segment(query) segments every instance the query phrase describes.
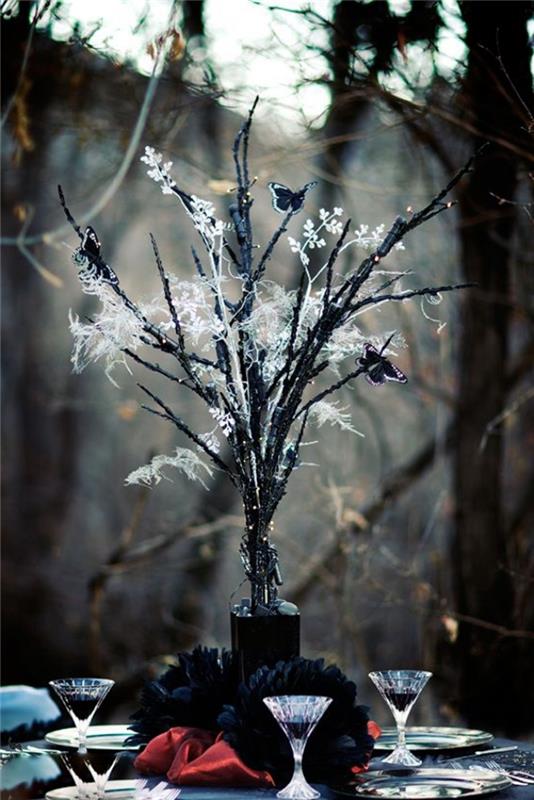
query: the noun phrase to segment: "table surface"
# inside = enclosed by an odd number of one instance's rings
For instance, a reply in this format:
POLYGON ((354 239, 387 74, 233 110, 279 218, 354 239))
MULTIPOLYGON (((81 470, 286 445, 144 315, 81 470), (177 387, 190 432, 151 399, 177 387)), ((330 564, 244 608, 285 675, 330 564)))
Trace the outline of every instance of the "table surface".
MULTIPOLYGON (((182 787, 178 800, 240 800, 265 800, 276 797, 276 790, 262 789, 245 789, 182 787)), ((530 771, 533 771, 534 759, 534 744, 496 738, 486 747, 489 751, 493 748, 517 745, 519 750, 512 752, 497 754, 493 758, 504 766, 511 765, 521 759, 529 765, 530 771)), ((534 800, 534 785, 525 787, 514 786, 490 796, 500 800, 534 800)), ((21 798, 25 800, 33 796, 27 791, 7 791, 7 786, 2 786, 2 796, 14 800, 21 798)), ((325 800, 341 800, 341 795, 325 786, 317 786, 325 800)), ((438 756, 424 757, 424 766, 430 766, 436 763, 438 756)), ((370 769, 381 769, 382 763, 378 757, 371 760, 370 769)), ((466 755, 469 751, 446 754, 451 758, 458 758, 466 755)), ((474 758, 471 763, 466 757, 465 764, 476 763, 481 760, 474 758)), ((70 781, 66 775, 62 785, 69 785, 70 781)), ((38 793, 32 797, 39 797, 38 793)))

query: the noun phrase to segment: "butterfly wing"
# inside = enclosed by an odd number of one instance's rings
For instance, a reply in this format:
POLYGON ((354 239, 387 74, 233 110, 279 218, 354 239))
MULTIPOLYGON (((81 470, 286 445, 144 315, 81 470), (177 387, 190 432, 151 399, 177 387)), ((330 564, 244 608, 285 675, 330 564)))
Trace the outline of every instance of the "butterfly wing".
POLYGON ((105 262, 101 262, 98 266, 98 272, 102 280, 112 285, 118 285, 119 281, 117 276, 111 268, 105 262))
POLYGON ((385 383, 386 379, 384 370, 384 366, 381 360, 368 367, 365 377, 368 383, 373 386, 381 385, 385 383))
POLYGON ((394 364, 387 359, 383 359, 384 376, 384 380, 398 382, 402 383, 406 383, 408 380, 407 376, 394 364))
POLYGON ((357 359, 357 364, 363 368, 368 369, 373 366, 380 363, 381 357, 379 353, 373 345, 369 343, 365 343, 364 348, 363 355, 357 359))
POLYGON ((81 250, 91 259, 99 258, 101 249, 101 244, 95 231, 91 226, 87 226, 85 230, 83 239, 81 245, 81 250))
POLYGON ((377 351, 375 347, 369 343, 364 344, 364 354, 357 360, 358 365, 366 369, 366 380, 373 386, 381 385, 388 381, 393 381, 402 383, 406 383, 408 379, 400 369, 377 351))
POLYGON ((292 194, 291 203, 291 209, 294 213, 298 213, 302 208, 304 204, 305 198, 308 191, 318 184, 318 181, 313 181, 307 183, 298 191, 292 194))
POLYGON ((85 267, 80 273, 80 279, 92 279, 97 276, 106 282, 112 285, 118 285, 118 280, 117 276, 111 268, 101 259, 101 243, 95 231, 91 226, 87 226, 79 249, 75 252, 74 259, 77 264, 81 264, 85 267))
POLYGON ((275 182, 270 182, 268 186, 271 192, 273 208, 279 213, 286 213, 289 209, 295 194, 286 186, 275 182))

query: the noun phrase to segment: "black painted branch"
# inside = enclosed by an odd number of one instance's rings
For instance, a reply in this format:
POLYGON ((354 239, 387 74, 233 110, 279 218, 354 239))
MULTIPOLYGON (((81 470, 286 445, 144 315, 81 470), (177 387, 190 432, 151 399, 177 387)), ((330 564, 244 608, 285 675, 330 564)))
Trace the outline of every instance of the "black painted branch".
MULTIPOLYGON (((197 434, 179 417, 156 395, 141 383, 137 383, 138 387, 150 397, 165 412, 165 416, 168 420, 172 421, 174 425, 197 445, 202 450, 208 455, 215 465, 226 472, 234 484, 237 485, 234 473, 228 465, 210 448, 206 444, 198 434, 197 434)), ((147 410, 152 410, 148 407, 147 410)))
POLYGON ((358 369, 353 371, 343 378, 318 394, 309 401, 299 410, 295 416, 295 420, 304 413, 307 413, 311 407, 349 382, 367 371, 365 367, 359 367, 358 369))

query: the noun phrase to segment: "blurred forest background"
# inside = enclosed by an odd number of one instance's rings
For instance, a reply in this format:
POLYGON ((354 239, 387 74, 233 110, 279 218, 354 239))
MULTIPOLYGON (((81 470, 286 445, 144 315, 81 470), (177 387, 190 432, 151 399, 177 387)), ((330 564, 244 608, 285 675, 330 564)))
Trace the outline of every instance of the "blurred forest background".
MULTIPOLYGON (((56 198, 59 182, 80 225, 93 224, 103 243, 103 255, 132 297, 152 297, 159 289, 147 232, 156 234, 166 267, 183 278, 191 273, 191 231, 179 208, 148 179, 139 158, 146 143, 163 152, 182 188, 213 202, 226 219, 232 178, 231 143, 256 92, 261 96, 253 131, 254 221, 258 242, 266 241, 278 221, 265 184, 273 179, 295 187, 316 178, 321 185, 308 196, 306 211, 292 220, 291 236, 321 208, 343 207, 355 224, 373 227, 425 204, 484 141, 491 143, 455 192, 456 207, 417 231, 388 262, 390 269, 414 269, 413 286, 474 280, 477 289, 447 296, 439 306, 415 301, 361 318, 368 333, 396 327, 410 345, 397 359, 410 382, 373 389, 363 380, 342 396, 365 439, 323 427, 309 458, 321 465, 298 470, 277 518, 275 535, 285 579, 282 595, 301 606, 304 656, 334 659, 352 676, 379 722, 388 718, 366 676, 370 668, 417 667, 433 670, 434 677, 416 709, 414 721, 467 724, 513 735, 532 735, 534 639, 533 435, 533 179, 532 2, 295 0, 193 0, 98 3, 2 0, 2 87, 3 641, 3 682, 39 685, 64 674, 106 674, 117 681, 107 709, 124 720, 142 680, 173 654, 198 644, 229 646, 229 598, 241 596, 238 549, 242 528, 239 499, 224 478, 215 478, 209 492, 179 476, 152 489, 124 486, 124 477, 156 453, 170 453, 179 442, 173 428, 141 411, 136 370, 116 372, 117 389, 97 365, 72 375, 68 310, 90 317, 95 300, 81 293, 70 253, 77 243, 56 198), (154 60, 160 45, 167 57, 154 60)), ((271 276, 292 287, 299 272, 295 255, 281 245, 271 265, 271 276)), ((189 397, 167 398, 194 422, 201 412, 189 397)))

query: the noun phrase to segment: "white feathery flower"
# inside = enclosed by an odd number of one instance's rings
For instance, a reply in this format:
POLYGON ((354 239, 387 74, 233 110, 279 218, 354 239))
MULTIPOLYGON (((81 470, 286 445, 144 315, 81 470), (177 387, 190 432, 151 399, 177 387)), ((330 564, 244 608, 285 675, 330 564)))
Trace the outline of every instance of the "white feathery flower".
POLYGON ((331 402, 323 400, 314 404, 310 410, 310 415, 315 421, 319 428, 328 423, 331 426, 339 426, 343 431, 344 429, 364 438, 364 434, 353 427, 350 413, 347 412, 347 406, 340 406, 338 402, 331 402))
POLYGON ((174 456, 160 455, 156 456, 146 465, 139 467, 130 473, 125 480, 126 485, 138 484, 151 485, 157 485, 162 479, 171 480, 162 470, 167 467, 172 467, 182 472, 191 480, 198 480, 207 490, 208 488, 204 480, 205 472, 210 478, 213 474, 213 470, 197 456, 195 452, 187 448, 176 448, 174 456))
MULTIPOLYGON (((123 365, 129 370, 123 351, 125 348, 136 351, 142 343, 140 338, 144 332, 142 322, 106 287, 106 291, 99 291, 102 308, 92 321, 87 323, 81 321, 78 316, 69 311, 69 325, 73 338, 73 349, 71 357, 74 372, 81 373, 91 363, 104 359, 106 376, 115 386, 119 386, 111 375, 117 365, 123 365)), ((150 313, 149 307, 142 307, 141 313, 150 313)))
POLYGON ((352 323, 350 323, 337 329, 332 336, 323 349, 325 358, 332 364, 335 364, 350 356, 355 356, 363 352, 363 344, 368 341, 359 328, 352 323))

